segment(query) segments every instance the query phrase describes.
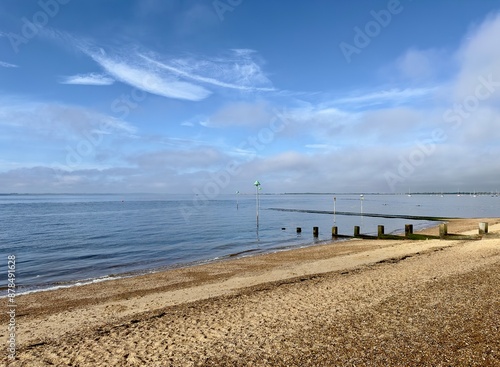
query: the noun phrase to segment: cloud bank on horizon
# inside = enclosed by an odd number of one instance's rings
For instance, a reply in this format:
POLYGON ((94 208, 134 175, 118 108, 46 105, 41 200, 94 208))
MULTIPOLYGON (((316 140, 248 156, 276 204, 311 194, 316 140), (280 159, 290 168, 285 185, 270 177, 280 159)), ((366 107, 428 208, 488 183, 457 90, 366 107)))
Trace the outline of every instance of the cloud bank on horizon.
POLYGON ((500 27, 500 6, 472 2, 427 4, 404 1, 362 1, 357 5, 319 2, 286 5, 286 14, 281 11, 285 5, 260 1, 244 2, 221 15, 222 10, 202 1, 170 2, 155 1, 62 2, 47 0, 48 8, 35 1, 0 4, 0 193, 135 192, 202 194, 209 198, 221 193, 252 192, 252 183, 258 178, 268 192, 406 192, 411 185, 412 191, 495 191, 500 189, 500 108, 500 50, 495 46, 500 27), (443 15, 457 19, 453 26, 443 24, 443 15), (346 57, 346 45, 356 50, 346 57))

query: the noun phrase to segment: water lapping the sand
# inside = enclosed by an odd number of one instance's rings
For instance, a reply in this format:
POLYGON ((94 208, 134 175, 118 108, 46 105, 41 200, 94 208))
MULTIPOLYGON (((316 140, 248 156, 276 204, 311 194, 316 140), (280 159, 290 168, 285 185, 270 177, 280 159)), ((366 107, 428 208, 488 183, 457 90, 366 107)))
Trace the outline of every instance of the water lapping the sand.
POLYGON ((386 225, 386 233, 403 230, 405 223, 413 223, 416 230, 432 224, 425 220, 341 215, 341 212, 415 215, 472 217, 477 216, 498 216, 496 205, 500 199, 488 196, 468 197, 445 196, 365 195, 361 201, 360 195, 335 195, 337 216, 318 213, 273 211, 267 209, 275 207, 297 210, 333 211, 333 195, 259 195, 259 228, 256 227, 256 196, 251 191, 244 195, 221 195, 213 200, 205 200, 192 195, 0 195, 0 255, 4 258, 14 253, 18 261, 18 283, 21 292, 69 286, 159 270, 164 268, 208 262, 227 257, 239 257, 306 246, 331 238, 331 225, 338 225, 340 234, 352 234, 353 225, 360 225, 363 233, 376 233, 378 224, 386 225), (319 239, 312 238, 312 226, 320 226, 319 239), (296 227, 303 227, 302 234, 296 234, 296 227))

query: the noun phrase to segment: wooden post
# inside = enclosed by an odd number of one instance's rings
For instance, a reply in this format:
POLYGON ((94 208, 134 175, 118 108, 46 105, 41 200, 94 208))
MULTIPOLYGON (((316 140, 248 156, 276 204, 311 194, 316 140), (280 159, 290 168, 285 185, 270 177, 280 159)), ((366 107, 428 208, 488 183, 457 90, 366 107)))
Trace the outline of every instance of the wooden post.
POLYGON ((479 225, 479 233, 480 235, 487 234, 488 232, 488 223, 486 222, 480 222, 479 225))
POLYGON ((379 239, 383 237, 384 235, 384 225, 378 225, 378 234, 377 236, 379 239))
POLYGON ((332 238, 336 238, 338 235, 338 228, 337 226, 333 226, 332 229, 332 238))
POLYGON ((297 233, 301 233, 302 231, 301 227, 297 227, 296 230, 297 233))
POLYGON ((354 226, 354 237, 359 237, 360 235, 360 226, 354 226))
POLYGON ((405 227, 405 236, 407 237, 411 234, 413 234, 413 225, 411 224, 406 224, 405 227))
POLYGON ((439 235, 441 239, 444 239, 447 235, 448 234, 447 225, 448 224, 444 223, 439 225, 439 235))
POLYGON ((313 227, 313 235, 314 237, 318 237, 319 235, 319 227, 313 227))

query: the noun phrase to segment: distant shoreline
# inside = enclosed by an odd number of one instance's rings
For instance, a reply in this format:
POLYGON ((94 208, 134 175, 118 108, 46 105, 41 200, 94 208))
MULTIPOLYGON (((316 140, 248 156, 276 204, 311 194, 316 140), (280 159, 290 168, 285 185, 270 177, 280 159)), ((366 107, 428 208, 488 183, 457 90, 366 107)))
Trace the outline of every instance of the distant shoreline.
MULTIPOLYGON (((65 192, 63 193, 0 193, 0 196, 29 196, 68 195, 80 196, 91 195, 107 195, 111 196, 142 195, 193 195, 193 192, 185 193, 152 193, 144 192, 122 193, 77 193, 65 192)), ((258 195, 315 195, 348 196, 356 195, 375 196, 395 196, 408 195, 404 192, 393 193, 373 192, 285 192, 281 193, 279 192, 269 193, 263 192, 258 195)), ((499 196, 498 191, 471 191, 461 192, 455 191, 457 192, 412 192, 411 195, 442 196, 452 195, 469 196, 475 195, 478 196, 499 196)), ((227 193, 221 193, 222 196, 235 195, 234 193, 229 192, 227 193)), ((250 192, 246 193, 242 192, 238 195, 256 195, 250 192)))

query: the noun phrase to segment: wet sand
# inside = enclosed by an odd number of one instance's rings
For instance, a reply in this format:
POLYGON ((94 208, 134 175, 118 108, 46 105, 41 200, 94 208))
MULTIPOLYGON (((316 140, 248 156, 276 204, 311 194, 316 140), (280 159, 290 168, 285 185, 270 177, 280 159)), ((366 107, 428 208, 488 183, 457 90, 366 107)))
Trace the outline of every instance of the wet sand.
MULTIPOLYGON (((450 233, 477 234, 478 221, 489 221, 490 234, 479 240, 351 240, 277 253, 224 261, 193 267, 53 291, 35 293, 17 297, 17 358, 10 366, 354 366, 500 366, 500 219, 451 220, 448 227, 450 233)), ((2 327, 0 336, 7 340, 7 329, 2 327)), ((0 319, 5 326, 9 321, 4 313, 0 319)), ((434 228, 425 232, 436 235, 438 230, 434 228)))

